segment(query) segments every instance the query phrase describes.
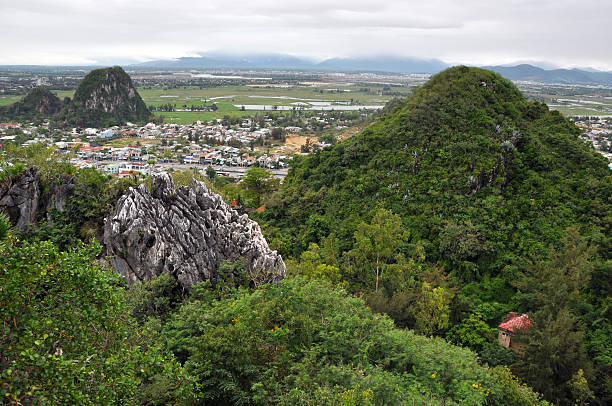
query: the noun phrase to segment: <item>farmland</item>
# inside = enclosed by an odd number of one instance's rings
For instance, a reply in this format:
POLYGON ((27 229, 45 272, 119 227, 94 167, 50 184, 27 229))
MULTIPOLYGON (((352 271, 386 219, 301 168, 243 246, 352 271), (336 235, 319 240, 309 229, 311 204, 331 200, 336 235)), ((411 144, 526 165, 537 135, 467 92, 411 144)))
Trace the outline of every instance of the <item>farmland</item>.
MULTIPOLYGON (((297 110, 335 110, 367 108, 379 108, 395 97, 405 97, 428 78, 413 75, 385 74, 280 72, 243 72, 240 77, 234 72, 199 73, 195 72, 153 72, 131 71, 131 75, 141 96, 157 117, 166 122, 178 124, 189 124, 199 121, 253 116, 259 111, 278 111, 297 110)), ((585 115, 612 115, 612 89, 599 86, 573 85, 555 85, 524 82, 517 82, 517 86, 531 99, 547 103, 550 108, 568 116, 585 115)), ((56 93, 61 99, 72 96, 75 90, 68 90, 77 79, 74 72, 67 83, 49 83, 56 93)), ((0 106, 11 104, 19 100, 23 94, 0 94, 0 106)))

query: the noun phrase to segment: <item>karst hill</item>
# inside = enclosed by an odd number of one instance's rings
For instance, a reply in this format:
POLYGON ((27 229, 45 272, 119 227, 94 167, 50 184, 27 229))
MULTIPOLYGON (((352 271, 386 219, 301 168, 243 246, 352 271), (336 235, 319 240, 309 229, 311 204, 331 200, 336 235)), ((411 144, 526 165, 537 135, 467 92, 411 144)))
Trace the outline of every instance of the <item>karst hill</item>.
POLYGON ((63 105, 61 100, 47 88, 43 86, 39 86, 32 89, 19 101, 9 106, 4 107, 0 107, 0 117, 12 121, 26 121, 50 117, 60 112, 63 105))
POLYGON ((135 88, 130 77, 121 67, 116 67, 92 70, 82 81, 77 88, 73 99, 62 114, 61 118, 64 122, 81 126, 99 127, 123 124, 128 121, 139 122, 147 120, 151 114, 135 88))
POLYGON ((29 91, 23 99, 9 106, 0 107, 0 119, 20 122, 47 119, 53 121, 60 126, 97 127, 109 127, 115 125, 122 125, 128 122, 142 123, 150 119, 151 115, 146 105, 138 93, 129 75, 119 66, 92 70, 81 82, 76 90, 72 100, 66 98, 63 102, 46 87, 37 87, 29 91))
POLYGON ((568 226, 576 226, 602 244, 602 252, 610 252, 611 175, 605 160, 579 138, 579 129, 570 121, 541 103, 527 100, 513 84, 496 73, 482 69, 457 66, 439 73, 360 134, 327 150, 298 160, 285 180, 281 197, 268 206, 267 219, 282 232, 292 235, 286 253, 297 255, 311 244, 332 233, 340 242, 340 250, 350 249, 357 224, 363 220, 368 221, 377 207, 384 207, 402 216, 403 225, 411 234, 411 241, 425 246, 429 258, 445 260, 470 271, 463 277, 470 278, 485 271, 499 272, 513 257, 524 257, 545 251, 549 245, 558 242, 568 226))

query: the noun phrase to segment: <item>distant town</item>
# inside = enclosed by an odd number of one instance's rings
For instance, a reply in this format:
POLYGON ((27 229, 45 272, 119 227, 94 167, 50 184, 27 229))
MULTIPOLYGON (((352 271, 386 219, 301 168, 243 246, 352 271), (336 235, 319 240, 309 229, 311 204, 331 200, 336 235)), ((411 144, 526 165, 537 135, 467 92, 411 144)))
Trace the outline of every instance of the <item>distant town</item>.
MULTIPOLYGON (((319 137, 330 142, 318 140, 314 137, 300 136, 302 132, 311 134, 318 128, 338 132, 348 128, 352 120, 339 118, 333 112, 322 112, 299 119, 303 127, 293 125, 282 127, 274 119, 261 116, 259 122, 252 118, 228 120, 216 119, 205 123, 198 121, 191 125, 165 123, 159 124, 151 123, 141 126, 131 124, 106 128, 89 128, 66 131, 54 129, 46 121, 38 124, 0 123, 0 144, 12 143, 25 146, 37 143, 41 143, 65 152, 72 152, 74 157, 71 161, 76 167, 92 167, 119 177, 128 177, 136 173, 149 174, 157 172, 190 168, 202 170, 211 165, 220 176, 241 177, 249 167, 256 166, 269 169, 275 177, 284 177, 294 154, 306 154, 331 146, 335 139, 332 135, 319 137), (274 152, 286 149, 284 145, 287 138, 307 139, 297 150, 290 150, 286 153, 274 152)), ((358 119, 368 117, 369 113, 356 114, 358 119)))
MULTIPOLYGON (((384 105, 394 99, 409 96, 414 88, 429 78, 429 74, 327 73, 274 71, 174 71, 144 70, 129 72, 155 120, 144 125, 131 124, 102 128, 58 129, 45 120, 28 123, 0 122, 0 144, 28 145, 40 142, 71 154, 72 163, 78 167, 93 167, 118 177, 194 168, 204 172, 210 165, 220 176, 241 177, 250 166, 269 168, 274 176, 284 178, 294 156, 316 152, 357 133, 379 115, 384 105)), ((531 99, 545 102, 572 119, 583 131, 582 137, 612 162, 612 119, 611 110, 612 90, 602 86, 558 85, 518 82, 518 86, 531 99)), ((17 101, 33 86, 48 86, 61 98, 72 96, 74 89, 88 71, 81 69, 5 69, 0 74, 0 105, 17 101)))

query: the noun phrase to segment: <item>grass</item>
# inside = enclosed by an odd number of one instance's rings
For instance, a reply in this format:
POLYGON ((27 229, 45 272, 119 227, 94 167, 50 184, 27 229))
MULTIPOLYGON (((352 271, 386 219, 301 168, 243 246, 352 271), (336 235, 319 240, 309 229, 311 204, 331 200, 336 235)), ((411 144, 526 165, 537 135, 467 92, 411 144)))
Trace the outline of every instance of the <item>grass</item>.
POLYGON ((601 111, 594 109, 587 108, 575 106, 569 107, 560 106, 562 107, 550 107, 551 110, 557 110, 562 114, 566 116, 593 116, 608 115, 612 115, 612 109, 608 109, 607 111, 601 111))
MULTIPOLYGON (((228 116, 232 118, 237 117, 253 116, 257 111, 243 111, 234 105, 267 105, 290 106, 301 99, 309 99, 313 101, 349 101, 353 99, 353 104, 370 105, 382 105, 392 97, 373 94, 363 91, 364 85, 352 85, 348 86, 332 84, 323 84, 315 87, 307 86, 294 86, 287 88, 240 86, 236 85, 211 87, 184 87, 169 89, 158 87, 141 87, 137 89, 147 106, 158 106, 170 103, 181 109, 185 105, 211 105, 210 99, 226 96, 234 96, 230 98, 222 98, 214 100, 217 104, 218 110, 214 112, 155 112, 155 116, 164 116, 164 122, 180 124, 191 124, 197 121, 208 121, 228 116), (331 88, 345 89, 351 91, 338 93, 326 90, 331 88), (176 97, 161 97, 163 96, 178 96, 176 97), (207 104, 201 100, 208 100, 207 104)), ((0 96, 0 105, 7 105, 19 100, 23 96, 0 96)), ((53 91, 61 99, 74 96, 74 90, 53 91)), ((371 92, 377 92, 382 91, 383 86, 373 85, 367 85, 371 92)), ((410 91, 408 87, 394 88, 408 95, 410 91)))
MULTIPOLYGON (((382 96, 365 92, 359 86, 347 86, 327 85, 314 87, 306 86, 293 86, 288 88, 256 87, 231 85, 206 88, 192 87, 185 87, 169 89, 163 89, 158 87, 148 88, 139 88, 138 90, 147 105, 161 105, 169 103, 179 106, 192 104, 201 105, 205 99, 210 102, 210 98, 229 97, 215 100, 218 103, 249 104, 289 105, 302 99, 321 101, 348 101, 352 99, 354 104, 383 104, 391 98, 390 96, 382 96), (343 90, 350 90, 350 92, 330 92, 331 87, 343 90)), ((382 86, 369 86, 370 92, 377 92, 382 91, 382 86)), ((408 94, 409 88, 398 88, 408 94)))
POLYGON ((20 100, 24 96, 22 95, 8 95, 4 96, 0 96, 0 106, 3 106, 12 104, 20 100))

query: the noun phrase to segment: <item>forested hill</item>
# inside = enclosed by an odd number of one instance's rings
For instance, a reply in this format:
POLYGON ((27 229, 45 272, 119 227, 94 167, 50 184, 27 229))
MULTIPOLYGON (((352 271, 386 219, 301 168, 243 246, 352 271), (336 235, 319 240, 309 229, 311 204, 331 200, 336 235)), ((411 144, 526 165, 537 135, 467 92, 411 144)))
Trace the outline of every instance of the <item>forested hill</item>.
POLYGON ((81 82, 76 90, 73 100, 62 113, 59 118, 67 124, 73 125, 98 127, 103 126, 121 125, 128 121, 137 122, 143 122, 150 118, 150 114, 144 102, 138 93, 129 75, 119 66, 108 68, 92 70, 81 82))
POLYGON ((549 111, 545 104, 527 101, 513 84, 496 73, 476 68, 455 67, 436 75, 410 98, 357 136, 328 150, 298 160, 285 180, 281 197, 271 211, 273 223, 292 235, 294 256, 332 232, 339 238, 343 249, 350 249, 358 221, 370 218, 377 207, 384 207, 402 216, 404 225, 411 233, 411 241, 425 246, 429 255, 437 259, 459 262, 467 280, 487 272, 499 273, 512 257, 523 257, 544 252, 549 244, 558 242, 568 226, 575 225, 602 247, 601 253, 610 253, 610 185, 612 177, 604 159, 578 138, 579 129, 555 111, 549 111))
POLYGON ((46 87, 41 86, 31 89, 23 99, 9 106, 0 106, 0 120, 4 119, 17 121, 32 120, 51 117, 59 112, 63 105, 60 99, 46 87))
POLYGON ((605 159, 579 138, 579 128, 543 103, 528 101, 511 82, 491 71, 460 66, 439 73, 359 135, 313 155, 296 160, 278 195, 269 200, 262 218, 269 243, 286 258, 295 257, 295 264, 288 263, 288 272, 335 281, 364 297, 373 309, 389 314, 398 325, 426 334, 434 334, 477 351, 484 362, 511 365, 514 373, 556 405, 570 405, 581 397, 602 405, 612 401, 609 379, 612 369, 612 332, 609 309, 612 266, 612 174, 605 159), (495 329, 510 311, 528 314, 534 324, 524 339, 524 351, 515 356, 504 355, 495 341, 495 329), (431 311, 423 312, 425 302, 432 306, 431 311), (574 383, 581 381, 581 396, 574 383))
POLYGON ((37 87, 33 89, 21 100, 9 106, 0 106, 0 121, 21 121, 49 120, 60 126, 99 127, 108 127, 116 125, 123 125, 127 122, 141 123, 145 122, 151 118, 151 114, 135 87, 129 75, 119 66, 92 70, 80 83, 72 100, 66 97, 63 101, 45 87, 37 87))

